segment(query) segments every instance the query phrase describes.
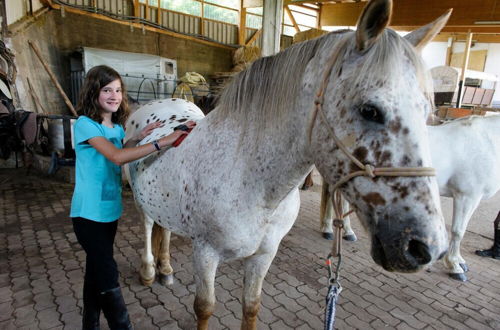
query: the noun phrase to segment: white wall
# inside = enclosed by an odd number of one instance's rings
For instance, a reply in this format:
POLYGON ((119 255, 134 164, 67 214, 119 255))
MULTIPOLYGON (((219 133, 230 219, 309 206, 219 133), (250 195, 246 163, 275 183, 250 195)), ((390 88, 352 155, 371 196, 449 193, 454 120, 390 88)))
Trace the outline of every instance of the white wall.
MULTIPOLYGON (((445 65, 446 60, 447 42, 431 42, 422 50, 422 56, 428 68, 430 69, 436 66, 445 65)), ((471 49, 471 51, 488 50, 487 54, 485 68, 484 72, 498 75, 500 78, 500 44, 488 43, 476 43, 471 49)), ((495 93, 493 99, 493 107, 500 107, 500 82, 497 84, 495 93)), ((453 48, 453 53, 457 53, 464 52, 465 48, 465 43, 454 43, 453 48)), ((492 84, 489 83, 484 87, 493 88, 492 84)))
MULTIPOLYGON (((500 64, 499 66, 500 58, 500 44, 495 44, 491 43, 489 45, 485 68, 485 72, 496 74, 500 77, 500 64)), ((500 107, 500 83, 497 82, 496 90, 493 99, 493 107, 500 107)))
MULTIPOLYGON (((486 62, 484 72, 498 75, 500 78, 500 68, 498 64, 500 60, 500 44, 490 43, 477 43, 471 46, 471 51, 487 50, 486 62)), ((500 107, 500 83, 497 83, 496 89, 495 93, 493 97, 493 107, 500 107)), ((465 43, 455 43, 453 49, 453 53, 465 52, 465 43)), ((489 88, 493 88, 494 83, 490 82, 483 82, 482 87, 489 88)))
MULTIPOLYGON (((21 19, 29 12, 30 8, 30 0, 6 0, 6 8, 7 24, 9 25, 21 19)), ((35 12, 40 9, 44 7, 40 0, 31 0, 33 6, 32 10, 35 12)))
POLYGON ((429 70, 433 68, 433 67, 445 65, 446 63, 447 42, 430 42, 422 51, 422 56, 429 70))

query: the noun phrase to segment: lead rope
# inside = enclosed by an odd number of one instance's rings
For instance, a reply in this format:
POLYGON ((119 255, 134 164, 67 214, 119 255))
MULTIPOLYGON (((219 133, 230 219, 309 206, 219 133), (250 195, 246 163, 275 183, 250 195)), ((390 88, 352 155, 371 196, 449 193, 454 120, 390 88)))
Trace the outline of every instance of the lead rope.
MULTIPOLYGON (((360 170, 348 174, 343 177, 333 185, 334 199, 336 194, 340 195, 338 188, 353 178, 360 176, 366 176, 372 178, 379 176, 387 176, 392 177, 401 176, 405 177, 428 176, 436 176, 435 169, 430 167, 381 167, 377 168, 370 164, 364 164, 360 161, 350 152, 336 135, 334 129, 329 123, 323 111, 324 92, 337 57, 336 51, 327 64, 327 69, 324 73, 322 82, 319 89, 314 102, 315 106, 311 117, 311 121, 308 130, 308 137, 311 142, 312 132, 318 112, 327 129, 329 134, 333 139, 337 146, 360 170)), ((329 271, 329 288, 326 300, 325 330, 329 330, 333 329, 335 321, 335 306, 338 300, 342 288, 339 282, 339 274, 341 263, 341 231, 343 227, 343 218, 348 214, 343 214, 340 197, 333 203, 336 217, 334 221, 335 231, 335 240, 331 252, 327 258, 327 264, 329 271), (339 258, 334 271, 332 269, 332 260, 335 257, 339 258)))
POLYGON ((332 202, 335 214, 333 224, 335 228, 334 235, 334 239, 331 252, 326 259, 329 275, 329 286, 326 301, 325 324, 324 330, 329 330, 334 329, 335 320, 336 304, 338 301, 342 288, 339 280, 340 270, 342 259, 341 249, 342 247, 342 230, 344 226, 344 218, 355 211, 351 210, 344 214, 342 203, 342 197, 340 191, 336 190, 333 194, 332 202), (336 257, 338 260, 336 264, 335 264, 334 260, 336 257), (333 269, 334 263, 336 268, 333 269))

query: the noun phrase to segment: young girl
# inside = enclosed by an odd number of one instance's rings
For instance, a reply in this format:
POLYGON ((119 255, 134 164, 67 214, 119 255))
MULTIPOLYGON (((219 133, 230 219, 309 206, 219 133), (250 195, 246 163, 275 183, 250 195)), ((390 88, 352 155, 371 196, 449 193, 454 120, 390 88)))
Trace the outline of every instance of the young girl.
MULTIPOLYGON (((77 240, 86 252, 86 266, 83 291, 83 329, 99 329, 99 318, 101 309, 108 322, 110 329, 132 329, 131 325, 119 284, 117 265, 113 257, 113 245, 117 227, 117 221, 122 213, 121 190, 121 165, 139 159, 170 145, 187 132, 179 130, 151 143, 135 147, 135 144, 151 133, 157 127, 161 126, 160 122, 152 123, 147 126, 135 137, 122 146, 122 140, 125 135, 123 127, 129 112, 125 89, 119 74, 112 68, 105 66, 97 66, 89 70, 83 85, 77 109, 80 116, 74 126, 74 139, 76 155, 76 179, 70 214, 77 240)), ((191 121, 185 124, 190 128, 194 127, 195 123, 191 121)))

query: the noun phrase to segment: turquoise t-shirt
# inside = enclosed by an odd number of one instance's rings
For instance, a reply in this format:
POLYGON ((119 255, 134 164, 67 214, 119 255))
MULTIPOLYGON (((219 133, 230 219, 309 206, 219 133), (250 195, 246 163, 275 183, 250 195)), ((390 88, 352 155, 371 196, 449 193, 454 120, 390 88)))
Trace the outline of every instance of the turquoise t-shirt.
POLYGON ((87 142, 90 138, 97 137, 103 137, 110 141, 118 148, 122 148, 122 140, 125 135, 123 127, 116 123, 112 129, 95 121, 85 116, 80 116, 74 125, 74 143, 76 155, 76 170, 75 187, 72 199, 70 217, 80 217, 99 222, 111 222, 116 220, 121 216, 122 210, 121 191, 122 193, 121 180, 121 167, 111 162, 87 142))

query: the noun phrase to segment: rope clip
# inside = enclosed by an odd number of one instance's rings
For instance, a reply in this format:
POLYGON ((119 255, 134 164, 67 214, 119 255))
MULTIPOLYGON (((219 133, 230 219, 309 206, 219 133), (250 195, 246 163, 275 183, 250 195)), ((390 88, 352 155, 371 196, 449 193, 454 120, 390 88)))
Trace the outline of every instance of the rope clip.
POLYGON ((336 285, 341 291, 342 287, 339 281, 339 275, 342 258, 341 259, 341 254, 338 255, 338 261, 334 267, 334 257, 330 253, 326 259, 326 263, 328 267, 328 271, 329 281, 330 285, 336 285))

